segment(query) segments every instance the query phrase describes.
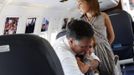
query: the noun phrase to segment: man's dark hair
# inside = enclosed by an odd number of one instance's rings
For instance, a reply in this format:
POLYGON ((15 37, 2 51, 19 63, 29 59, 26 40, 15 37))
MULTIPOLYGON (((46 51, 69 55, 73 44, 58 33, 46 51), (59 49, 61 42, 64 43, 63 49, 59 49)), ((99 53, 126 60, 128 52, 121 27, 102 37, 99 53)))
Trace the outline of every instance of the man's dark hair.
POLYGON ((82 20, 72 19, 74 20, 72 20, 68 23, 66 35, 68 39, 70 37, 76 39, 76 40, 80 40, 84 38, 93 38, 94 33, 93 29, 90 24, 82 20))

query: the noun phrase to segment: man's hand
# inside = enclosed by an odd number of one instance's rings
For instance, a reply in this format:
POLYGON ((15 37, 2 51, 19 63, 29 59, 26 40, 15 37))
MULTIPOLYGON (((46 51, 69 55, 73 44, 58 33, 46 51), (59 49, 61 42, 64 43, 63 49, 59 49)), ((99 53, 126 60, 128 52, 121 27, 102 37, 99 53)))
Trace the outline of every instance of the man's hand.
POLYGON ((90 64, 91 66, 91 70, 96 70, 99 64, 99 61, 95 59, 93 60, 92 60, 90 64))

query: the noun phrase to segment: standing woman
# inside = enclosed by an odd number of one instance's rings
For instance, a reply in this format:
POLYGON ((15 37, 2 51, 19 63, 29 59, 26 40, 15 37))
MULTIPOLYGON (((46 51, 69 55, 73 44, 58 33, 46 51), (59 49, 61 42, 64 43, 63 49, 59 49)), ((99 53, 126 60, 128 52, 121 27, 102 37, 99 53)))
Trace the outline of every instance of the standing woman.
POLYGON ((96 55, 100 58, 101 62, 99 68, 100 75, 115 75, 115 68, 114 55, 113 53, 110 45, 111 45, 115 37, 112 26, 111 22, 108 15, 105 13, 100 11, 99 3, 98 0, 77 0, 78 3, 78 7, 83 15, 81 18, 91 24, 93 28, 95 33, 94 38, 95 36, 96 41, 97 45, 96 43, 95 51, 96 55))

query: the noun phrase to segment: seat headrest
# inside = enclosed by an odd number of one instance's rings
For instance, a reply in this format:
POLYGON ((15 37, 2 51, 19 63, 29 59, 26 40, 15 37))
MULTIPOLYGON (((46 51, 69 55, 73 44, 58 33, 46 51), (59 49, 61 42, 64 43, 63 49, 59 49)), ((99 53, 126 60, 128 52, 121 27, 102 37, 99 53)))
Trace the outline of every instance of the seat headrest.
POLYGON ((0 36, 0 75, 64 75, 60 62, 57 56, 52 47, 47 40, 38 36, 29 34, 16 34, 14 35, 6 35, 0 36))

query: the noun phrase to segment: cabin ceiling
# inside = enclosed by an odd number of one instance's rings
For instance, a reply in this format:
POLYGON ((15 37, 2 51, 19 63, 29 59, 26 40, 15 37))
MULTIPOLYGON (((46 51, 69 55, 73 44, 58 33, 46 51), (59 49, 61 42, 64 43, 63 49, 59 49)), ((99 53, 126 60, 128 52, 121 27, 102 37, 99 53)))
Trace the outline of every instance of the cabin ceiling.
POLYGON ((8 1, 8 6, 9 5, 13 5, 24 6, 30 6, 34 5, 38 6, 51 7, 59 6, 63 7, 68 6, 70 7, 75 5, 75 0, 73 0, 69 1, 71 0, 64 2, 61 3, 60 0, 0 0, 0 5, 2 5, 7 4, 8 1))
MULTIPOLYGON (((46 8, 50 9, 51 8, 55 9, 56 7, 56 9, 60 8, 65 9, 65 8, 71 10, 78 8, 76 6, 76 0, 69 0, 61 3, 60 1, 62 0, 0 0, 0 8, 2 8, 7 5, 21 6, 30 7, 28 6, 35 7, 33 6, 38 7, 45 8, 46 10, 46 8)), ((98 0, 100 4, 100 7, 103 11, 103 7, 105 9, 111 8, 118 5, 118 2, 121 0, 98 0)))
POLYGON ((5 0, 0 0, 0 4, 2 4, 4 1, 5 0))

